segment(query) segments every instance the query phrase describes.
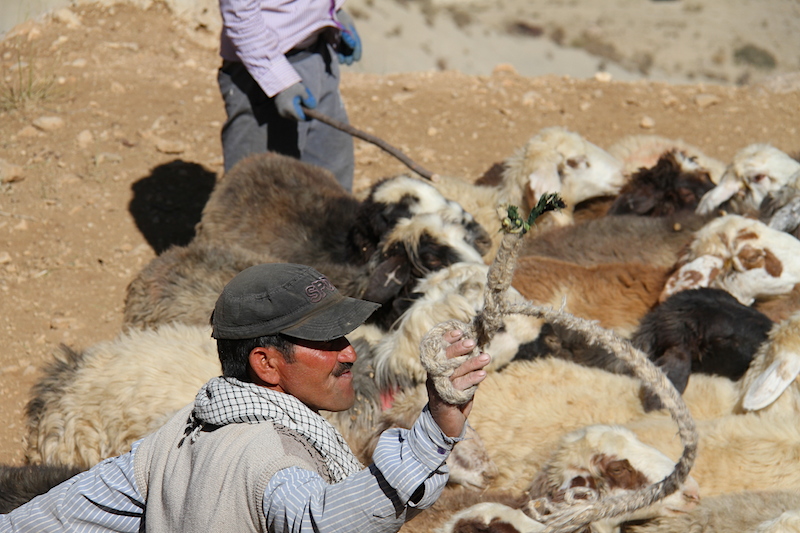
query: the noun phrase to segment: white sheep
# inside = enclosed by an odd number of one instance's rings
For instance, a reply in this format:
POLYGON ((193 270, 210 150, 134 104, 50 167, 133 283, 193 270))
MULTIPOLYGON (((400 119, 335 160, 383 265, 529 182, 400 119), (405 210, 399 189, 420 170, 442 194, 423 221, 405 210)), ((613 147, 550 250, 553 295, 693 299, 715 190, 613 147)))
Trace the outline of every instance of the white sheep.
POLYGON ((200 387, 212 377, 221 375, 221 367, 209 326, 202 327, 172 324, 153 330, 134 330, 120 335, 112 341, 101 342, 79 353, 63 347, 56 353, 56 359, 45 369, 43 378, 34 386, 27 410, 29 432, 27 439, 26 459, 31 463, 63 464, 90 467, 103 459, 126 452, 134 441, 161 426, 172 414, 192 401, 200 387))
POLYGON ((677 291, 704 286, 722 289, 732 294, 744 305, 750 305, 758 299, 789 293, 800 280, 800 241, 788 234, 775 230, 756 220, 737 215, 727 215, 712 220, 694 234, 693 238, 677 263, 677 269, 667 282, 660 298, 661 302, 677 291))
MULTIPOLYGON (((634 433, 619 426, 593 425, 573 431, 561 436, 555 449, 527 489, 527 500, 510 501, 506 493, 499 493, 499 497, 492 491, 474 496, 474 500, 484 502, 455 513, 437 532, 450 533, 457 531, 485 531, 479 526, 488 526, 487 531, 539 531, 538 524, 531 516, 545 520, 541 508, 552 503, 562 504, 568 492, 589 499, 612 497, 622 497, 660 481, 671 473, 676 465, 660 451, 639 441, 634 433)), ((689 476, 677 491, 652 505, 593 522, 590 530, 597 532, 610 532, 626 521, 685 513, 694 508, 699 500, 699 487, 695 480, 689 476)), ((460 506, 465 507, 466 497, 444 498, 430 509, 440 516, 460 506)), ((423 531, 412 527, 410 531, 423 531)))
POLYGON ((542 130, 511 156, 505 160, 501 183, 497 186, 475 185, 458 178, 438 175, 432 181, 445 197, 456 200, 486 228, 493 239, 493 247, 486 260, 492 260, 501 240, 501 218, 506 215, 502 207, 509 204, 519 206, 525 214, 536 204, 543 193, 558 192, 567 205, 565 211, 548 213, 537 221, 538 228, 571 223, 570 213, 576 204, 591 198, 616 194, 625 182, 621 169, 621 163, 608 153, 577 134, 560 127, 550 127, 542 130))
MULTIPOLYGON (((414 291, 415 299, 387 334, 373 346, 376 381, 384 394, 389 394, 394 390, 408 388, 424 382, 427 375, 419 360, 419 347, 422 337, 435 325, 449 319, 470 323, 484 306, 484 295, 489 267, 482 263, 474 262, 460 262, 432 273, 418 283, 414 291)), ((484 349, 494 357, 489 369, 500 369, 513 358, 522 344, 532 341, 538 336, 541 320, 520 315, 510 315, 504 318, 505 326, 484 349)), ((504 296, 512 301, 523 301, 522 296, 511 287, 504 296)))
MULTIPOLYGON (((587 367, 554 358, 544 358, 531 361, 514 361, 499 372, 489 374, 478 389, 470 416, 470 425, 480 434, 489 456, 499 469, 489 488, 522 491, 546 460, 561 434, 593 424, 623 424, 646 417, 641 400, 641 381, 630 376, 613 374, 600 369, 587 367)), ((683 396, 695 419, 704 420, 716 418, 731 413, 739 399, 740 392, 735 383, 725 378, 699 375, 691 380, 683 396)), ((425 400, 424 388, 419 388, 397 393, 392 409, 384 412, 380 428, 395 426, 410 427, 425 400)), ((368 450, 375 445, 374 440, 364 447, 368 450)))
POLYGON ((757 213, 763 199, 769 192, 776 191, 788 183, 800 169, 800 163, 782 151, 768 144, 752 144, 737 152, 716 187, 704 195, 696 210, 700 214, 710 214, 729 199, 733 201, 737 213, 757 213))
MULTIPOLYGON (((624 424, 636 431, 652 431, 653 437, 644 441, 677 457, 680 447, 675 426, 663 412, 645 414, 641 400, 642 388, 639 380, 553 358, 545 358, 532 361, 518 361, 487 377, 479 388, 469 422, 482 437, 486 449, 499 471, 490 487, 521 490, 522 485, 543 462, 548 451, 552 449, 557 435, 590 424, 624 424)), ((695 466, 697 480, 712 493, 724 492, 732 487, 744 489, 771 488, 766 482, 773 475, 777 487, 788 488, 800 482, 800 467, 795 468, 793 457, 800 453, 800 433, 793 421, 800 410, 800 385, 791 372, 782 377, 793 385, 771 403, 751 406, 743 400, 765 370, 782 372, 781 361, 797 352, 800 335, 798 314, 794 319, 775 326, 756 354, 745 376, 737 382, 724 378, 699 374, 692 377, 682 397, 700 427, 701 453, 695 466), (741 479, 731 480, 737 472, 742 474, 741 479), (760 407, 756 413, 747 410, 760 407)), ((392 409, 384 413, 383 425, 409 425, 423 400, 422 390, 399 393, 392 409)))

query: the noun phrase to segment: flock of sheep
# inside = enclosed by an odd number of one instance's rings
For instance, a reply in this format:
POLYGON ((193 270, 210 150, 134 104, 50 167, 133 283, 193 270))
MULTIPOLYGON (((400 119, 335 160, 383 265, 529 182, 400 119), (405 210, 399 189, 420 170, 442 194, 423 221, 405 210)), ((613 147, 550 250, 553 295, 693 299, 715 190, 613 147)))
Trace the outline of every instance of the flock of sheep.
MULTIPOLYGON (((691 475, 676 492, 653 505, 593 522, 590 531, 671 532, 685 531, 800 532, 800 387, 795 382, 800 366, 800 252, 800 162, 765 143, 743 148, 727 165, 684 143, 654 136, 631 136, 605 150, 562 128, 546 128, 505 161, 501 177, 474 183, 438 175, 431 182, 403 175, 379 181, 362 200, 343 190, 327 171, 274 153, 249 157, 224 176, 210 196, 191 244, 167 250, 145 267, 128 286, 122 334, 78 353, 62 345, 34 388, 28 408, 27 475, 47 483, 124 451, 192 400, 201 385, 221 372, 208 321, 219 291, 238 272, 261 261, 309 264, 328 276, 343 293, 383 304, 379 311, 349 337, 360 357, 354 368, 357 403, 350 411, 326 414, 364 462, 369 462, 379 431, 392 426, 410 426, 425 401, 425 372, 419 360, 420 338, 435 325, 449 318, 469 322, 483 309, 487 272, 500 244, 503 209, 510 204, 529 210, 543 193, 558 192, 568 207, 541 217, 525 239, 507 300, 550 306, 595 322, 632 342, 661 367, 683 397, 698 425, 699 449, 691 475)), ((480 386, 470 419, 469 438, 458 445, 448 461, 453 485, 433 508, 408 523, 402 531, 544 531, 556 508, 627 495, 670 474, 681 449, 675 426, 652 391, 642 385, 623 361, 573 330, 529 316, 507 314, 504 326, 484 349, 493 355, 492 372, 480 386)), ((6 491, 5 511, 36 492, 6 491)), ((0 482, 11 484, 8 468, 0 482)))

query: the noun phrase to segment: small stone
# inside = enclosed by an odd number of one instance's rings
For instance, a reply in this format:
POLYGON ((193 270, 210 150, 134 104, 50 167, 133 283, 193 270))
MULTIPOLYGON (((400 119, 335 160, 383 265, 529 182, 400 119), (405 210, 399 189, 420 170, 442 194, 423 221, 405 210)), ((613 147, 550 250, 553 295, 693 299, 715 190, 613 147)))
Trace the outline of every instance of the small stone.
POLYGON ((711 94, 699 94, 694 97, 694 102, 700 109, 704 109, 720 102, 721 100, 718 96, 711 94))
POLYGON ((1 251, 3 252, 0 252, 0 265, 4 265, 9 264, 12 260, 10 253, 5 251, 1 251))
POLYGON ((28 229, 28 224, 26 220, 22 218, 22 220, 12 228, 15 230, 24 231, 28 229))
POLYGON ((77 145, 81 148, 86 148, 94 143, 94 137, 92 133, 88 130, 83 130, 77 135, 76 139, 77 145))
POLYGON ((77 68, 81 68, 85 67, 88 63, 88 61, 84 58, 79 58, 70 63, 70 65, 77 68))
POLYGON ((40 117, 33 121, 33 126, 43 131, 53 131, 59 129, 63 127, 65 123, 63 119, 59 117, 49 116, 40 117))
POLYGON ((77 28, 81 26, 81 22, 79 17, 73 12, 67 8, 63 8, 58 10, 53 13, 53 17, 55 20, 64 24, 69 28, 73 29, 77 28))
POLYGON ((59 177, 57 181, 59 185, 71 185, 76 184, 81 182, 81 178, 76 175, 71 173, 67 173, 59 177))
POLYGON ((579 109, 582 111, 587 111, 591 106, 592 105, 588 102, 584 101, 579 104, 579 109))
POLYGON ((643 116, 640 122, 640 127, 646 129, 652 129, 655 125, 655 120, 652 118, 648 116, 643 116))
POLYGON ((167 154, 180 154, 186 151, 186 144, 180 141, 172 140, 161 139, 156 142, 156 149, 160 152, 167 154))
POLYGON ((12 164, 0 158, 0 183, 10 183, 20 181, 23 179, 23 169, 21 166, 12 164))
POLYGON ((433 136, 437 135, 438 131, 435 127, 430 127, 427 131, 427 135, 429 136, 433 136))
POLYGON ((612 79, 612 75, 608 72, 596 72, 594 76, 595 80, 601 82, 606 83, 611 81, 612 79))
POLYGON ((517 74, 517 71, 513 65, 508 63, 500 63, 495 66, 492 72, 493 75, 504 74, 517 74))
POLYGON ((79 329, 78 321, 74 318, 60 317, 56 317, 51 319, 50 328, 56 330, 75 329, 79 329))
POLYGON ((33 126, 30 125, 25 127, 17 133, 17 137, 26 138, 39 136, 44 134, 41 131, 33 126))

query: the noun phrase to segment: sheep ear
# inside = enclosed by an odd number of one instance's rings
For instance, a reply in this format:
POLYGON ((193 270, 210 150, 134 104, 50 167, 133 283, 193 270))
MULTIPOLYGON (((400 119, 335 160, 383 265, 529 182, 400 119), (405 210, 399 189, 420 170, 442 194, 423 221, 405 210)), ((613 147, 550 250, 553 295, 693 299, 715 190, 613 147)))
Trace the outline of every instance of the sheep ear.
POLYGON ((541 195, 545 193, 561 192, 561 179, 559 175, 557 166, 554 164, 549 164, 539 168, 530 174, 529 173, 527 186, 525 190, 525 198, 528 206, 536 206, 541 195))
POLYGON ((781 354, 780 359, 775 361, 762 373, 757 377, 746 392, 742 405, 745 410, 753 411, 762 409, 768 406, 778 399, 785 389, 791 385, 800 373, 800 354, 786 352, 781 354))
POLYGON ((371 274, 367 287, 360 298, 377 303, 384 304, 396 297, 408 282, 411 276, 411 268, 405 258, 400 256, 391 256, 379 264, 371 274))

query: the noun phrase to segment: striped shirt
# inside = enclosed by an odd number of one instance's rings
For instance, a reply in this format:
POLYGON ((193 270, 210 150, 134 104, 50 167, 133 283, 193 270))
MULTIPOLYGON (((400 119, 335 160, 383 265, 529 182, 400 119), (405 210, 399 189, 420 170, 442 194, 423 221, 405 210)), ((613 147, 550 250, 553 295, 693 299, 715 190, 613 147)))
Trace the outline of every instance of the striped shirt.
MULTIPOLYGON (((270 479, 264 494, 264 512, 268 519, 270 531, 301 532, 333 532, 358 531, 381 532, 398 531, 403 522, 434 503, 441 493, 449 474, 444 462, 457 439, 449 438, 441 432, 426 407, 411 429, 389 429, 382 434, 373 457, 374 464, 336 484, 329 485, 315 472, 292 467, 280 471, 270 479), (408 513, 398 512, 397 505, 407 508, 408 513)), ((128 454, 105 460, 91 469, 76 476, 6 515, 0 515, 0 532, 56 533, 68 531, 77 533, 116 532, 140 532, 145 504, 134 478, 134 462, 137 449, 141 441, 136 441, 128 454)))
POLYGON ((266 94, 271 97, 301 80, 294 68, 290 65, 284 54, 297 47, 312 44, 308 41, 325 27, 341 27, 335 17, 335 13, 346 0, 219 0, 223 25, 221 35, 220 53, 223 59, 243 63, 250 74, 266 94))

